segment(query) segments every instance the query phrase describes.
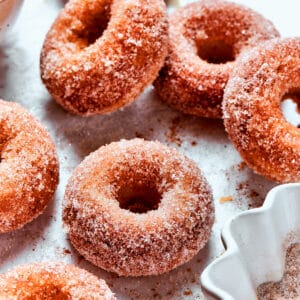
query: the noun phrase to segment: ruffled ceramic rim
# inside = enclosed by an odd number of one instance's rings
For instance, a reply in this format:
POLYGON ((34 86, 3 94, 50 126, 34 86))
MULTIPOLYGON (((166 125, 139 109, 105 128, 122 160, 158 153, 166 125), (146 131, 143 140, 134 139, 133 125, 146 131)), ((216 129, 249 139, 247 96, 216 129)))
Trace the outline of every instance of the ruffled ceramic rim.
POLYGON ((229 259, 233 257, 237 257, 241 256, 240 250, 233 233, 233 228, 239 225, 237 219, 244 218, 244 216, 253 216, 265 214, 268 211, 272 211, 278 201, 275 196, 278 192, 284 189, 288 189, 291 187, 300 187, 300 183, 291 183, 289 184, 280 185, 274 188, 267 194, 266 199, 263 206, 259 208, 252 209, 238 214, 229 221, 225 226, 222 231, 221 237, 223 243, 226 250, 225 253, 208 265, 201 275, 201 283, 205 290, 214 296, 221 299, 226 300, 233 300, 234 298, 229 294, 221 288, 216 285, 211 278, 211 273, 213 272, 214 266, 220 264, 224 261, 229 259))

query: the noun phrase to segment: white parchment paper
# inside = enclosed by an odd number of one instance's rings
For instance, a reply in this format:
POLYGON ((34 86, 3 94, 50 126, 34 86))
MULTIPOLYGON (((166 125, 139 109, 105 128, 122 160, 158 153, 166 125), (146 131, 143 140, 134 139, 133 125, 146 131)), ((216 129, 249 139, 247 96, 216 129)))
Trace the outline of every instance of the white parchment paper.
MULTIPOLYGON (((205 266, 224 251, 220 238, 220 230, 229 218, 242 210, 261 205, 266 194, 275 184, 255 174, 242 163, 238 154, 227 138, 222 122, 186 116, 162 104, 157 97, 152 87, 148 87, 144 93, 130 106, 109 115, 84 118, 74 116, 66 112, 53 101, 40 81, 39 72, 39 53, 46 33, 65 1, 59 0, 26 0, 15 26, 6 35, 0 46, 0 98, 20 103, 25 107, 48 128, 56 144, 60 162, 60 183, 55 197, 43 215, 20 230, 10 233, 0 235, 0 273, 18 264, 39 261, 62 261, 75 264, 105 279, 119 299, 204 299, 199 280, 200 275, 205 266), (71 173, 84 157, 104 144, 124 138, 129 139, 137 136, 152 140, 158 140, 181 151, 194 160, 202 169, 213 189, 216 209, 216 220, 210 240, 206 247, 190 262, 165 275, 141 278, 122 278, 93 266, 77 254, 68 241, 62 226, 61 215, 61 205, 66 184, 71 173), (232 196, 232 201, 221 204, 220 197, 232 196)), ((299 0, 271 1, 245 0, 240 2, 253 8, 272 20, 283 36, 300 36, 299 0)), ((297 126, 300 122, 300 118, 295 113, 295 106, 286 104, 292 122, 297 126)), ((183 4, 190 1, 175 1, 170 1, 171 5, 183 4)))

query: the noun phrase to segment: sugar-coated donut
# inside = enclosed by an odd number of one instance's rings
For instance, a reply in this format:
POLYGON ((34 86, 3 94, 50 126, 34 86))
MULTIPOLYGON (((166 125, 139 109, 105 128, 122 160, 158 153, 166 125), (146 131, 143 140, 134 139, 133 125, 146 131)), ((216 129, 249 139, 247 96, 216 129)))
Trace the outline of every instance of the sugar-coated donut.
POLYGON ((300 129, 293 126, 284 117, 280 107, 281 101, 289 97, 296 99, 300 102, 300 38, 289 38, 287 39, 276 39, 252 50, 241 58, 238 65, 233 72, 226 88, 224 98, 224 117, 225 127, 231 140, 249 167, 258 173, 270 179, 280 182, 300 182, 300 129))
POLYGON ((42 213, 50 200, 52 199, 58 183, 58 161, 55 147, 49 135, 43 126, 29 114, 26 110, 16 103, 7 102, 0 100, 0 204, 0 233, 6 232, 20 228, 35 218, 42 213))
POLYGON ((87 260, 104 269, 125 276, 157 275, 168 271, 190 260, 206 243, 209 237, 214 219, 214 209, 211 189, 195 163, 176 150, 163 145, 158 142, 151 142, 140 139, 124 140, 102 147, 87 157, 75 170, 67 185, 64 202, 63 217, 72 244, 87 260))
POLYGON ((163 0, 70 0, 60 14, 52 26, 46 37, 41 54, 41 77, 48 90, 57 102, 70 112, 81 115, 91 115, 111 112, 133 101, 143 90, 149 84, 154 80, 163 64, 167 53, 168 25, 166 11, 166 6, 163 0))
POLYGON ((51 300, 57 299, 58 300, 114 300, 116 299, 113 294, 104 281, 99 279, 85 270, 78 268, 74 266, 58 262, 48 262, 46 263, 35 263, 16 267, 10 271, 0 275, 0 299, 13 300, 28 300, 32 299, 51 300))
POLYGON ((185 113, 203 117, 216 118, 222 118, 222 110, 221 106, 224 90, 230 73, 238 56, 244 51, 256 45, 260 42, 280 36, 270 21, 267 20, 259 14, 248 8, 234 3, 216 0, 203 0, 184 6, 170 16, 169 43, 169 54, 157 80, 154 85, 160 98, 171 106, 185 113))

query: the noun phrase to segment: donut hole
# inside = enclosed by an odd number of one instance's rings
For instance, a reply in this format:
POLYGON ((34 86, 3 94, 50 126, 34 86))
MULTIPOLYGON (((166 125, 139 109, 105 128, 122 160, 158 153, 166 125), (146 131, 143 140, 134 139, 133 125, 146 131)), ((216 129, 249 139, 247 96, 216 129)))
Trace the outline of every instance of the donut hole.
POLYGON ((224 64, 228 62, 234 61, 235 59, 234 49, 233 46, 227 43, 224 40, 220 39, 203 39, 199 41, 197 41, 197 53, 200 58, 211 64, 224 64))
POLYGON ((78 32, 77 33, 79 39, 83 41, 86 46, 93 45, 96 41, 98 39, 102 36, 108 25, 110 18, 110 11, 109 7, 106 7, 94 14, 87 15, 87 17, 85 21, 84 19, 85 24, 84 28, 78 32))
POLYGON ((300 128, 300 90, 291 90, 283 96, 281 104, 281 109, 284 116, 287 122, 298 128, 300 128))
POLYGON ((120 208, 128 210, 134 213, 140 213, 138 214, 146 213, 149 211, 158 209, 159 205, 161 201, 161 194, 154 186, 149 184, 144 185, 130 186, 124 186, 118 191, 117 198, 120 208))

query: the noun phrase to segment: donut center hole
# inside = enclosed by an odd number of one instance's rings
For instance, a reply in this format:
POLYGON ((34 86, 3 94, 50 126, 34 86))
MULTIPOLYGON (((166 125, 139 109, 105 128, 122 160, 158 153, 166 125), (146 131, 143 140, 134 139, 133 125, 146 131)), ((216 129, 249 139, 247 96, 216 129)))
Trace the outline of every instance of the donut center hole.
POLYGON ((294 90, 285 94, 282 99, 281 105, 281 109, 284 116, 287 121, 288 122, 294 126, 298 128, 300 128, 300 90, 294 90))
POLYGON ((85 42, 86 46, 93 45, 96 41, 98 39, 102 36, 108 25, 110 18, 110 9, 109 5, 108 5, 104 7, 103 6, 101 10, 94 14, 87 14, 86 18, 84 21, 85 25, 83 29, 78 32, 78 37, 85 42))
POLYGON ((152 186, 146 186, 139 186, 131 187, 129 186, 121 188, 118 193, 117 197, 118 203, 119 201, 120 208, 128 210, 134 213, 140 213, 138 214, 146 213, 149 211, 158 209, 159 204, 161 201, 161 194, 157 190, 157 189, 152 186))
POLYGON ((201 40, 197 42, 197 46, 198 56, 202 59, 211 64, 224 64, 228 62, 236 60, 235 59, 234 50, 232 46, 232 45, 227 44, 224 40, 220 39, 204 39, 206 40, 201 40))

